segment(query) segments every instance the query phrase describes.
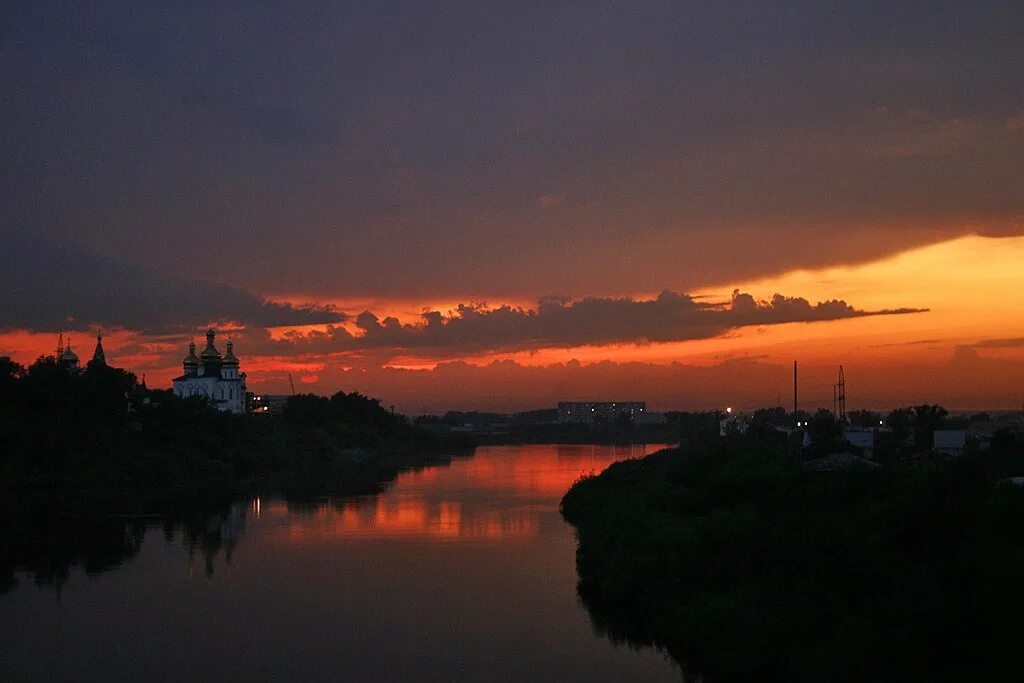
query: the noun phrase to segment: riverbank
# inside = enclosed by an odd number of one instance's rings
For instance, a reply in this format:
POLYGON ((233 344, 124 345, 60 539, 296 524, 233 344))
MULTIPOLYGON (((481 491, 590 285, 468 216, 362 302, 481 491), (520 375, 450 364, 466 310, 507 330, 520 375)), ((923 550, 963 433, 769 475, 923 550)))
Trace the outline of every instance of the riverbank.
POLYGON ((132 374, 106 366, 89 366, 84 372, 68 372, 50 359, 42 359, 27 369, 8 363, 0 368, 0 585, 16 564, 60 567, 77 556, 75 539, 114 526, 110 555, 118 554, 117 526, 105 520, 145 516, 188 521, 220 510, 243 497, 278 496, 296 502, 343 495, 377 493, 402 471, 449 462, 453 456, 472 451, 468 439, 443 438, 411 425, 364 395, 339 393, 329 398, 311 395, 292 396, 281 416, 222 413, 200 398, 179 399, 169 392, 148 390, 132 374))
POLYGON ((384 409, 376 400, 354 393, 339 392, 330 397, 302 394, 290 397, 281 415, 224 413, 201 397, 178 398, 169 391, 150 390, 131 373, 92 362, 82 371, 64 368, 50 356, 24 368, 0 358, 0 501, 9 507, 35 499, 60 507, 80 507, 103 513, 153 513, 172 507, 181 499, 274 493, 290 497, 373 492, 404 468, 434 464, 473 444, 465 437, 437 435, 409 424, 405 417, 384 409))
POLYGON ((693 451, 666 450, 637 461, 622 462, 575 484, 562 501, 563 516, 578 529, 578 591, 598 627, 612 639, 663 647, 688 671, 712 680, 934 680, 1003 679, 1016 662, 1017 616, 1024 607, 1024 491, 1001 481, 1000 465, 978 457, 908 466, 810 472, 783 444, 736 437, 693 451))
POLYGON ((346 402, 376 403, 355 395, 333 397, 296 397, 296 408, 279 417, 223 414, 196 401, 162 397, 162 403, 140 406, 130 414, 89 424, 22 414, 5 437, 11 446, 0 460, 0 509, 49 508, 89 514, 133 514, 176 513, 182 510, 257 495, 279 495, 291 501, 329 495, 376 493, 402 470, 448 462, 453 455, 471 451, 472 444, 465 440, 443 439, 406 425, 381 409, 385 422, 377 423, 374 416, 351 420, 332 413, 331 406, 346 402), (321 401, 329 408, 311 420, 302 415, 302 404, 321 401))
POLYGON ((442 415, 423 415, 415 418, 414 424, 441 435, 467 435, 480 445, 568 444, 581 445, 616 445, 676 443, 683 422, 681 413, 670 413, 635 422, 630 415, 623 414, 612 420, 576 421, 562 421, 558 409, 542 409, 515 413, 504 413, 469 411, 450 411, 442 415))

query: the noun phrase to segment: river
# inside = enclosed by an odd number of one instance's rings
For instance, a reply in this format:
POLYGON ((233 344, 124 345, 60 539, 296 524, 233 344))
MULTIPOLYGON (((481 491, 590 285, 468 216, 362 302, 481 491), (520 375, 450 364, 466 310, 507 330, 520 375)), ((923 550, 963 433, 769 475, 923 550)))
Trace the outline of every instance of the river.
POLYGON ((575 535, 558 513, 559 498, 580 475, 599 471, 615 460, 641 456, 657 446, 487 446, 449 465, 404 473, 381 495, 296 507, 277 500, 251 500, 206 523, 199 534, 156 524, 127 528, 118 560, 73 567, 55 584, 40 584, 22 572, 0 601, 0 679, 7 680, 239 680, 494 680, 679 681, 680 670, 660 652, 617 645, 596 633, 576 594, 575 535))

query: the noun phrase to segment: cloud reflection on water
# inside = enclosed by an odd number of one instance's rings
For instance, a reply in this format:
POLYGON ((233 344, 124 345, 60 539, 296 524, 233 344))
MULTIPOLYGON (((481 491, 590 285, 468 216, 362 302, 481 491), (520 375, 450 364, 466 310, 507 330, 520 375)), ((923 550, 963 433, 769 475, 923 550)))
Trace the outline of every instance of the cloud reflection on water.
POLYGON ((561 496, 581 476, 599 472, 616 460, 641 456, 660 447, 655 445, 618 447, 549 445, 532 447, 528 458, 521 457, 519 448, 490 447, 479 449, 476 456, 441 467, 402 474, 389 491, 377 496, 324 502, 302 515, 283 502, 262 503, 261 517, 268 525, 267 538, 271 543, 285 545, 310 545, 344 539, 417 539, 465 541, 529 538, 538 535, 542 514, 556 512, 561 496))

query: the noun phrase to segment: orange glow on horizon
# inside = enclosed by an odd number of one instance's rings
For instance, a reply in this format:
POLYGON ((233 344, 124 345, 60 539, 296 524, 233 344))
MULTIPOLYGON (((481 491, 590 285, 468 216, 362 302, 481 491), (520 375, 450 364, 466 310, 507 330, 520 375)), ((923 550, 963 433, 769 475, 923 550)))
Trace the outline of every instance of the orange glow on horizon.
MULTIPOLYGON (((714 338, 663 343, 594 345, 466 354, 454 350, 446 356, 420 355, 410 350, 394 355, 367 353, 304 354, 296 357, 247 353, 244 344, 235 343, 253 390, 286 392, 290 372, 296 381, 314 391, 357 390, 361 387, 323 386, 342 369, 379 367, 378 354, 388 368, 428 371, 449 360, 482 367, 498 361, 511 361, 531 368, 578 362, 586 366, 604 362, 714 366, 731 360, 754 359, 767 363, 787 364, 796 357, 811 365, 829 366, 843 362, 880 370, 909 364, 937 366, 947 362, 960 347, 970 347, 983 340, 1024 338, 1024 315, 1016 295, 1024 285, 1024 238, 967 236, 906 251, 884 259, 858 265, 794 271, 746 282, 727 283, 695 292, 711 301, 727 301, 735 288, 766 300, 776 293, 817 301, 841 299, 860 309, 927 308, 928 312, 903 315, 883 315, 810 323, 793 323, 740 328, 714 338)), ((103 336, 109 362, 146 376, 150 387, 166 387, 179 372, 186 340, 151 339, 131 330, 112 330, 103 336)), ((371 308, 378 317, 396 316, 404 323, 415 323, 424 308, 448 311, 458 306, 452 301, 396 299, 334 299, 329 302, 349 312, 371 308)), ((15 330, 0 333, 0 353, 27 365, 39 355, 52 354, 58 336, 15 330)), ((994 344, 975 350, 980 358, 1024 360, 1024 344, 994 344)), ((72 340, 84 363, 91 355, 94 342, 90 334, 72 334, 72 340)), ((273 328, 269 333, 275 339, 301 328, 273 328)), ((1013 388, 1008 385, 1000 389, 1004 394, 1013 388)), ((532 306, 523 300, 512 304, 532 306)))
MULTIPOLYGON (((728 301, 734 288, 767 300, 773 293, 804 297, 812 303, 839 298, 862 310, 881 310, 905 307, 930 309, 922 313, 870 316, 811 323, 791 323, 741 328, 713 338, 662 343, 594 345, 462 356, 467 363, 485 364, 498 360, 511 360, 526 366, 542 366, 575 360, 585 364, 604 361, 658 363, 682 362, 709 366, 733 358, 755 357, 769 360, 790 359, 796 354, 811 362, 835 359, 838 344, 843 352, 872 357, 882 362, 903 361, 919 358, 920 343, 925 342, 932 351, 951 352, 955 347, 991 338, 1024 336, 1024 313, 1013 293, 1024 287, 1024 237, 1000 238, 969 236, 904 252, 893 257, 860 265, 796 271, 754 281, 731 283, 695 293, 714 301, 728 301)), ((403 358, 395 367, 434 368, 439 360, 403 358)))

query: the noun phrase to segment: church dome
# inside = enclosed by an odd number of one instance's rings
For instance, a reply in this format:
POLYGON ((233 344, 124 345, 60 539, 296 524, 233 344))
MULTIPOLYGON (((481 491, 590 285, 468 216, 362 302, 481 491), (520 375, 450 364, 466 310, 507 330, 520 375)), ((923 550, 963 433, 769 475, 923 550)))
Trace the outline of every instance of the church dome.
POLYGON ((233 343, 230 339, 226 345, 226 353, 223 359, 223 365, 236 367, 239 365, 239 361, 233 352, 233 343))
POLYGON ((183 363, 186 371, 195 369, 199 364, 199 359, 195 353, 195 345, 194 341, 190 341, 189 346, 189 353, 184 359, 183 363))
POLYGON ((204 361, 211 360, 220 360, 221 355, 214 345, 215 333, 212 328, 206 332, 207 345, 202 352, 201 357, 204 361))
POLYGON ((67 346, 62 353, 59 360, 63 363, 72 364, 76 364, 80 361, 78 355, 73 351, 69 341, 67 346))

